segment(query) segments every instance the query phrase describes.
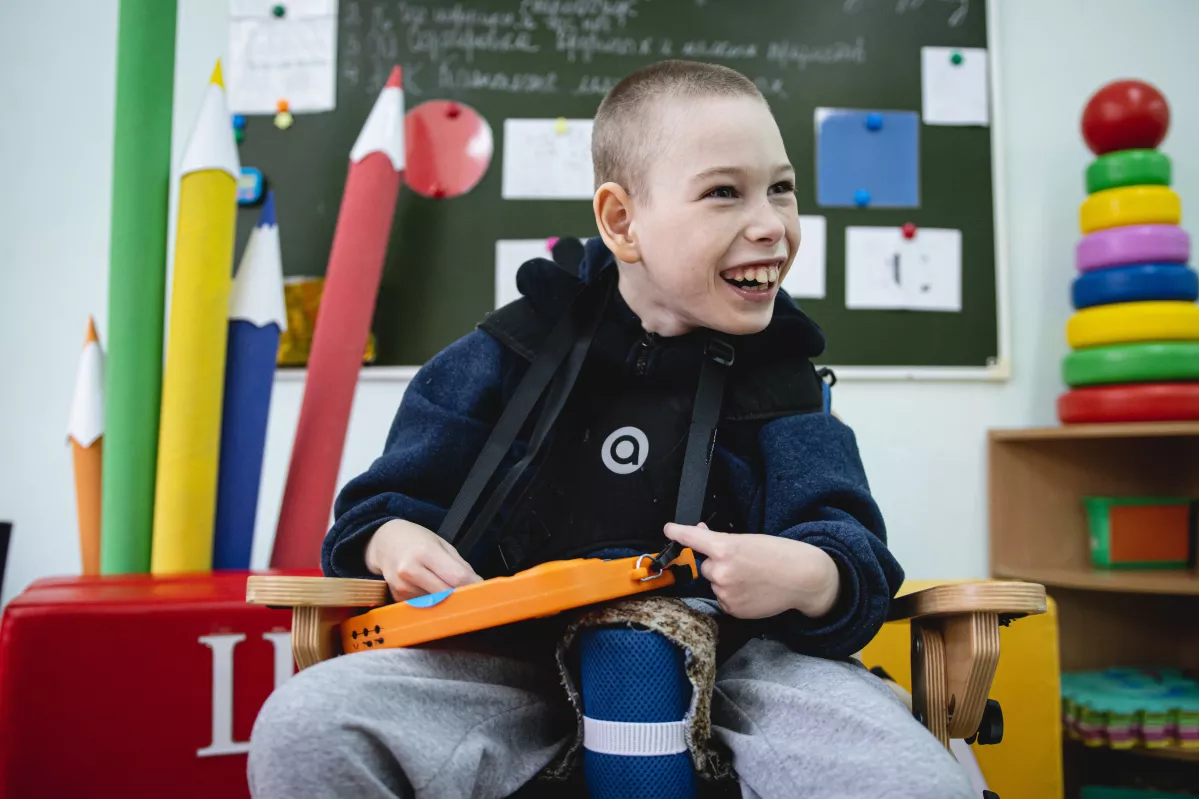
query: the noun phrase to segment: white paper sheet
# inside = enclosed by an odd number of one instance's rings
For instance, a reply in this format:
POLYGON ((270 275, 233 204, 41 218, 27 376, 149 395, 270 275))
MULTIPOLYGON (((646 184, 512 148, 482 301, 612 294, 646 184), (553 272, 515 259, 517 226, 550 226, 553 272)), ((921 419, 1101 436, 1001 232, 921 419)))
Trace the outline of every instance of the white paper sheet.
POLYGON ((912 239, 905 239, 899 227, 848 227, 846 233, 846 307, 852 309, 898 309, 961 312, 961 234, 960 230, 919 228, 912 239))
POLYGON ((591 146, 592 119, 568 119, 564 130, 555 119, 505 119, 504 124, 502 195, 503 199, 592 199, 594 192, 591 146))
POLYGON ((822 216, 801 216, 800 221, 801 240, 798 253, 783 281, 782 289, 795 298, 824 298, 826 293, 826 218, 822 216))
POLYGON ((987 49, 977 48, 922 47, 922 99, 924 124, 932 125, 989 125, 989 103, 987 49), (962 55, 961 64, 953 64, 953 54, 962 55))
POLYGON ((552 259, 548 238, 541 239, 497 240, 495 248, 495 307, 498 308, 522 297, 517 288, 516 275, 519 269, 526 261, 536 258, 552 259))
POLYGON ((230 112, 244 114, 275 114, 278 100, 286 99, 291 113, 330 111, 336 107, 336 90, 337 0, 283 0, 286 15, 277 19, 272 10, 279 0, 230 0, 229 43, 225 74, 230 112))

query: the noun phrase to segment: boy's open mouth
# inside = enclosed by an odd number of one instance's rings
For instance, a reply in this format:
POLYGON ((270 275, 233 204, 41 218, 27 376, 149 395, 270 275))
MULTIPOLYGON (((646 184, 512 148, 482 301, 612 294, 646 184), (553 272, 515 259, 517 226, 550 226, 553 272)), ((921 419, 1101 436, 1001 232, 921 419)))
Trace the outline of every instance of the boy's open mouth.
POLYGON ((720 273, 721 278, 734 287, 744 291, 757 292, 770 292, 778 282, 782 261, 772 261, 759 263, 727 269, 720 273))

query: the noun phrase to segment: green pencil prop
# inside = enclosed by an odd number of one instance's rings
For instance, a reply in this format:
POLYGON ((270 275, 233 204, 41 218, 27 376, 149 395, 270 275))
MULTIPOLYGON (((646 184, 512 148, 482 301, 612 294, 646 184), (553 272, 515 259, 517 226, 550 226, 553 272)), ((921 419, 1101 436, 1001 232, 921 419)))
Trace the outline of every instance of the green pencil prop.
POLYGON ((161 389, 166 255, 167 249, 176 14, 176 3, 157 0, 120 0, 118 31, 108 319, 109 350, 106 366, 105 443, 103 457, 101 573, 143 573, 149 571, 161 389))

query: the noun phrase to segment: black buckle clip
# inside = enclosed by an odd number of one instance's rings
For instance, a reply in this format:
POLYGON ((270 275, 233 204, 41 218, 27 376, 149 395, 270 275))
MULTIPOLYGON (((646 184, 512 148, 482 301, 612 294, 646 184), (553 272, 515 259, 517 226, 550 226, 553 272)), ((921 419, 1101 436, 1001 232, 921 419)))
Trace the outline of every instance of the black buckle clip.
POLYGON ((678 542, 671 541, 656 555, 651 559, 647 568, 652 578, 668 570, 674 575, 676 584, 682 584, 687 583, 694 579, 694 575, 688 566, 669 566, 673 561, 677 559, 683 548, 678 542))
POLYGON ((705 355, 717 363, 727 367, 733 365, 735 357, 735 351, 732 345, 724 339, 716 337, 711 337, 707 341, 705 349, 705 355))

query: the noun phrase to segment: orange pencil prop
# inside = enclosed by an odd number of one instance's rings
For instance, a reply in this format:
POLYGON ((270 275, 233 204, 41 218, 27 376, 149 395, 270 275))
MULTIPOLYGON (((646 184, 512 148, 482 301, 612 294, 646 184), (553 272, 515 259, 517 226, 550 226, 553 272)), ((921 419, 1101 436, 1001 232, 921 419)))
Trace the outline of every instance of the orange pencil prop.
POLYGON ((89 318, 86 340, 78 362, 74 394, 67 436, 72 444, 82 569, 83 575, 97 575, 100 571, 102 457, 104 408, 103 397, 103 357, 93 319, 89 318))

